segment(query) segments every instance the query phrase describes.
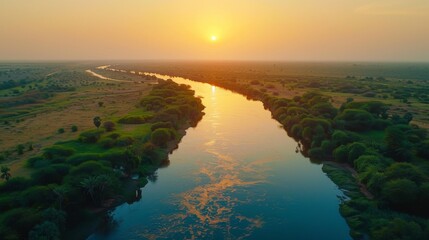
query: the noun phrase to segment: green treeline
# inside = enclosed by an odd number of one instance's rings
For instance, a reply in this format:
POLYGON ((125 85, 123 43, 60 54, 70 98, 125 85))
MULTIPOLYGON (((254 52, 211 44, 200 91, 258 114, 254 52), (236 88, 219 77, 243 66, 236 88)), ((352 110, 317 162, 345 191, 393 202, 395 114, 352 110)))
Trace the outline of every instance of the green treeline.
POLYGON ((135 190, 144 186, 158 168, 168 163, 167 158, 168 152, 172 150, 183 135, 183 131, 190 126, 195 126, 202 117, 204 108, 200 99, 194 96, 194 92, 188 85, 179 85, 170 80, 164 81, 160 79, 158 84, 154 86, 151 92, 138 103, 138 113, 133 113, 114 121, 104 121, 98 117, 94 118, 94 123, 98 128, 81 133, 79 139, 65 142, 60 142, 50 147, 44 149, 41 155, 28 159, 27 166, 32 173, 30 178, 12 177, 0 185, 0 239, 63 239, 66 229, 70 229, 87 219, 94 213, 112 206, 112 200, 116 204, 126 201, 135 201, 135 190), (123 130, 126 124, 133 124, 134 129, 130 131, 123 130), (137 122, 127 122, 120 119, 130 118, 141 119, 137 122), (137 175, 141 176, 139 181, 132 181, 131 177, 137 175))
POLYGON ((282 124, 287 133, 297 141, 301 152, 315 162, 324 161, 329 161, 352 167, 356 172, 357 177, 343 168, 333 167, 326 164, 323 168, 330 178, 345 191, 348 199, 342 202, 340 210, 351 228, 351 236, 356 239, 368 238, 373 239, 429 239, 429 141, 426 130, 411 124, 412 114, 406 112, 403 116, 395 115, 389 115, 389 106, 378 101, 356 102, 349 98, 339 109, 332 106, 330 97, 314 92, 309 92, 291 99, 276 97, 253 88, 246 84, 226 80, 209 83, 241 93, 251 99, 263 101, 264 107, 271 111, 273 117, 282 124))

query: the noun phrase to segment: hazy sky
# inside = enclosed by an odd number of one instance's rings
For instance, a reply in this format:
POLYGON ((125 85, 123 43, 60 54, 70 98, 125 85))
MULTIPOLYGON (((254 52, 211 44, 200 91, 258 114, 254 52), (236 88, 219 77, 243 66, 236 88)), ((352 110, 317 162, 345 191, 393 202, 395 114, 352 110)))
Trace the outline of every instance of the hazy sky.
POLYGON ((0 60, 50 60, 81 59, 222 59, 323 61, 358 60, 381 61, 429 61, 429 0, 244 0, 38 0, 0 0, 0 60), (212 34, 218 37, 217 41, 210 41, 212 34))

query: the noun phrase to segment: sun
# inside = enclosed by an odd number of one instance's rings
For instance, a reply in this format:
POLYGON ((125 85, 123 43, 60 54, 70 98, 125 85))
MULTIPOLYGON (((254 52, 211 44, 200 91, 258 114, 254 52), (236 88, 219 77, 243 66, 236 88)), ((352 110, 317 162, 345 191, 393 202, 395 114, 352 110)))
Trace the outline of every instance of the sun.
POLYGON ((217 41, 217 36, 213 35, 212 35, 210 39, 212 40, 210 41, 217 41))

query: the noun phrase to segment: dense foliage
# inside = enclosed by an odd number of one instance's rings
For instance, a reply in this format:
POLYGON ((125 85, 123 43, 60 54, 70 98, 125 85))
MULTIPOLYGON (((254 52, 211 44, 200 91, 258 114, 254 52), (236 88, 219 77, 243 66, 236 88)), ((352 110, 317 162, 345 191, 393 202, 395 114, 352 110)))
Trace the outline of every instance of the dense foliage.
MULTIPOLYGON (((389 114, 389 105, 376 101, 362 101, 356 102, 350 98, 338 109, 333 106, 330 98, 317 92, 308 91, 300 96, 296 96, 291 99, 278 97, 271 93, 254 88, 258 83, 247 84, 231 80, 207 81, 218 86, 233 90, 246 96, 251 99, 263 101, 265 107, 270 110, 274 118, 280 122, 290 136, 297 140, 299 149, 305 156, 309 156, 311 160, 317 162, 326 160, 336 162, 341 166, 348 166, 353 168, 356 173, 350 172, 342 173, 342 168, 331 168, 328 174, 342 189, 347 189, 346 194, 350 199, 341 203, 341 213, 346 219, 351 228, 351 234, 353 238, 360 239, 367 237, 374 239, 429 239, 429 141, 426 130, 409 123, 413 118, 412 113, 406 112, 401 116, 397 114, 389 114)), ((324 168, 327 172, 328 167, 324 168)))
POLYGON ((204 107, 199 98, 194 97, 194 92, 187 85, 179 85, 170 80, 166 81, 159 80, 159 82, 148 95, 142 99, 139 108, 142 114, 154 116, 143 123, 139 131, 134 131, 130 133, 121 130, 122 124, 104 120, 103 127, 99 128, 102 123, 101 119, 97 117, 93 119, 96 129, 82 132, 78 140, 58 143, 50 147, 44 149, 41 155, 28 159, 27 166, 32 172, 31 177, 25 178, 10 176, 8 168, 2 167, 2 178, 6 180, 0 184, 0 235, 2 239, 60 239, 66 230, 83 221, 91 210, 110 207, 113 199, 117 204, 124 200, 131 201, 135 200, 135 190, 147 183, 147 177, 152 175, 157 168, 164 164, 168 153, 167 144, 176 143, 183 134, 178 133, 190 125, 194 127, 201 118, 204 107), (153 99, 163 98, 162 105, 157 106, 155 113, 153 99), (141 175, 140 181, 135 182, 130 181, 131 175, 141 175))

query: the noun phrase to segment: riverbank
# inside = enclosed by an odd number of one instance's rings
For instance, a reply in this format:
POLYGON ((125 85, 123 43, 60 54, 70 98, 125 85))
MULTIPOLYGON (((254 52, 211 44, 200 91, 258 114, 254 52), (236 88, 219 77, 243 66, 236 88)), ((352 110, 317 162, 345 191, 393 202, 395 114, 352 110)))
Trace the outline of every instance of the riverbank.
POLYGON ((156 170, 161 167, 167 167, 171 163, 167 156, 179 147, 179 143, 186 134, 186 130, 191 126, 188 124, 182 124, 177 131, 178 133, 177 138, 167 143, 167 147, 160 152, 161 154, 157 155, 154 161, 161 163, 157 166, 149 166, 146 170, 146 176, 141 176, 137 179, 130 178, 124 182, 123 187, 122 194, 107 200, 103 203, 101 207, 92 209, 90 211, 92 216, 89 216, 77 225, 67 229, 64 235, 64 239, 74 240, 79 239, 87 239, 92 234, 100 232, 107 232, 114 228, 115 226, 110 213, 117 207, 125 203, 130 204, 141 199, 142 195, 140 189, 145 187, 149 181, 147 176, 151 176, 156 173, 156 170))
POLYGON ((79 133, 79 139, 57 143, 50 147, 43 149, 43 154, 29 159, 26 166, 34 172, 30 178, 24 178, 14 177, 0 185, 2 195, 0 207, 2 209, 0 233, 7 239, 12 238, 25 238, 30 234, 44 234, 45 228, 49 228, 54 236, 60 237, 60 233, 66 229, 72 229, 86 219, 95 219, 90 216, 106 211, 123 202, 133 202, 139 199, 138 189, 142 187, 151 179, 158 168, 168 164, 167 158, 169 152, 176 148, 188 127, 195 126, 202 117, 204 108, 200 99, 194 96, 194 92, 187 86, 168 81, 159 80, 147 96, 142 97, 140 102, 136 104, 137 108, 125 115, 106 119, 94 118, 94 129, 79 133), (14 219, 26 219, 18 222, 14 219), (135 181, 131 178, 141 178, 135 181))
POLYGON ((261 102, 251 101, 244 96, 228 90, 189 80, 161 75, 156 75, 163 79, 171 79, 177 83, 190 85, 206 107, 204 118, 199 122, 197 127, 190 130, 180 144, 180 148, 169 156, 172 163, 168 168, 159 169, 157 182, 151 182, 142 189, 143 198, 136 203, 119 205, 112 213, 112 219, 118 223, 114 230, 104 235, 98 232, 91 235, 90 240, 148 238, 155 237, 165 239, 204 239, 213 237, 220 238, 260 238, 267 237, 271 239, 350 239, 347 224, 338 212, 339 196, 344 195, 321 170, 320 166, 308 163, 301 154, 295 152, 296 142, 285 134, 276 121, 272 119, 270 112, 264 109, 261 102), (314 229, 310 233, 304 229, 314 229))
MULTIPOLYGON (((319 162, 327 160, 345 165, 346 169, 342 167, 325 165, 324 170, 333 181, 342 189, 348 189, 348 197, 340 206, 342 214, 346 219, 351 229, 351 236, 356 239, 369 237, 373 239, 389 239, 397 237, 412 235, 414 239, 426 239, 427 219, 429 207, 426 202, 429 183, 428 162, 426 131, 410 123, 412 116, 408 112, 401 116, 388 114, 389 106, 377 101, 371 101, 361 102, 351 99, 341 104, 339 108, 333 106, 329 97, 314 91, 310 91, 292 98, 279 97, 267 91, 261 91, 252 85, 242 81, 234 81, 227 78, 208 78, 202 73, 195 80, 208 83, 240 93, 251 99, 262 101, 265 107, 270 110, 274 118, 282 124, 288 135, 296 139, 302 146, 301 151, 304 156, 308 156, 313 162, 319 162)), ((165 75, 173 72, 160 72, 165 75)), ((150 68, 139 69, 149 71, 150 68)))

